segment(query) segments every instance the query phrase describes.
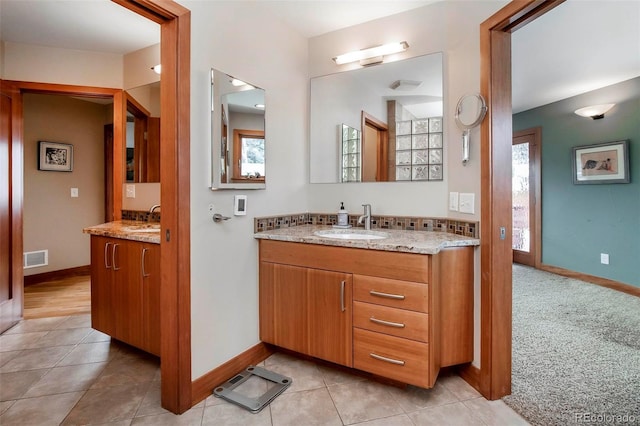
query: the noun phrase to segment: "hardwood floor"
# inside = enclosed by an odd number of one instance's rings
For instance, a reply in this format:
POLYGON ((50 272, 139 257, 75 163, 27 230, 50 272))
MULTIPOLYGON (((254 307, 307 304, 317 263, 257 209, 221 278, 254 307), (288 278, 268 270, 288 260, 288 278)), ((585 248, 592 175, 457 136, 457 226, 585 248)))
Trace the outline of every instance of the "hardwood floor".
POLYGON ((83 314, 91 313, 91 307, 90 276, 86 275, 48 281, 43 283, 26 286, 24 290, 24 319, 28 319, 83 314))

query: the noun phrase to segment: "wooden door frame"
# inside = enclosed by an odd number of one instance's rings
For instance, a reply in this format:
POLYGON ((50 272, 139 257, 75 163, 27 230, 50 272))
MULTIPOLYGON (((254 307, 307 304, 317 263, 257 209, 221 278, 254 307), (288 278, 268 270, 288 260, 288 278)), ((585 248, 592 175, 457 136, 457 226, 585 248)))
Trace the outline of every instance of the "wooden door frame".
POLYGON ((376 164, 376 181, 380 182, 384 182, 388 180, 388 159, 389 155, 388 138, 388 125, 362 109, 361 114, 361 135, 362 139, 361 148, 362 162, 361 167, 364 167, 365 135, 365 129, 366 125, 369 125, 378 131, 378 140, 376 144, 377 157, 376 164))
POLYGON ((477 377, 479 391, 489 400, 495 400, 511 393, 512 290, 511 209, 511 170, 503 164, 511 164, 512 122, 511 93, 511 32, 515 31, 562 3, 565 0, 514 0, 480 24, 481 93, 486 99, 488 107, 487 116, 481 126, 481 267, 480 288, 481 296, 480 369, 478 373, 467 372, 468 377, 477 377), (501 227, 505 233, 505 238, 501 240, 501 227))
POLYGON ((191 376, 191 320, 190 295, 190 82, 191 15, 189 10, 175 2, 164 0, 111 0, 126 8, 161 25, 161 134, 160 149, 161 163, 160 170, 162 214, 161 219, 161 293, 160 297, 161 325, 161 392, 162 406, 175 413, 181 413, 191 408, 192 381, 191 376))
MULTIPOLYGON (((542 202, 541 193, 541 170, 542 130, 540 126, 513 132, 512 146, 516 138, 527 138, 530 144, 530 150, 533 154, 529 158, 530 170, 529 174, 531 177, 531 165, 533 159, 533 173, 535 176, 535 181, 531 182, 529 187, 530 195, 530 215, 534 217, 530 232, 531 248, 530 252, 533 262, 532 266, 536 268, 540 268, 541 262, 541 206, 542 202)), ((514 262, 518 257, 514 249, 514 262)))

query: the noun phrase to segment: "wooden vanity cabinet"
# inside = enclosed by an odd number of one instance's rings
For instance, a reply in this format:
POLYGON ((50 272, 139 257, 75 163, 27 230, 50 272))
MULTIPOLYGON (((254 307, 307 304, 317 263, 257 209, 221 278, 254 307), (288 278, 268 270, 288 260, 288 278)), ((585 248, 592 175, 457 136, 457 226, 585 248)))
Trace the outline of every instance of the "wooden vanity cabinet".
POLYGON ((159 245, 123 239, 91 235, 91 303, 92 327, 121 341, 156 355, 160 353, 159 307, 160 263, 160 254, 159 245))
POLYGON ((263 341, 298 352, 346 366, 351 366, 352 360, 351 286, 352 282, 351 275, 342 273, 261 261, 260 268, 260 334, 263 341))
POLYGON ((434 255, 427 255, 330 246, 259 239, 260 340, 288 349, 406 383, 426 388, 433 387, 441 367, 469 362, 473 360, 473 247, 447 248, 434 255), (335 308, 344 303, 344 311, 335 308), (344 292, 340 291, 344 280, 344 292))

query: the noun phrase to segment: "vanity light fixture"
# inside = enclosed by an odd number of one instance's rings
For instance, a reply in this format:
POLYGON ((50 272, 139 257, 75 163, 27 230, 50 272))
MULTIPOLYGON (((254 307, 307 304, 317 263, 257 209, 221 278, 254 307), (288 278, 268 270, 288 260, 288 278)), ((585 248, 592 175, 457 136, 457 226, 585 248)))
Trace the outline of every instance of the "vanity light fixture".
POLYGON ((595 120, 604 118, 605 113, 609 111, 615 104, 611 103, 612 104, 603 104, 590 106, 581 108, 575 111, 575 114, 588 118, 595 120))
POLYGON ((150 68, 156 73, 159 74, 161 74, 161 64, 157 64, 159 65, 156 65, 150 68))
POLYGON ((385 55, 388 55, 402 52, 408 49, 409 45, 405 40, 401 42, 395 42, 351 52, 340 55, 333 58, 334 62, 338 65, 359 61, 361 65, 370 65, 382 62, 385 55))

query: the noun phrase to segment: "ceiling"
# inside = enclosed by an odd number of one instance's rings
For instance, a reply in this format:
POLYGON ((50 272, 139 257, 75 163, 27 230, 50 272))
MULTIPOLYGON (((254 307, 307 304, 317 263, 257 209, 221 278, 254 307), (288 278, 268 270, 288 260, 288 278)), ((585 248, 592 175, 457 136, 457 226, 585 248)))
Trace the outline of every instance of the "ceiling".
MULTIPOLYGON (((513 34, 513 112, 522 111, 632 78, 640 75, 640 0, 617 1, 613 0, 569 0, 557 8, 513 34)), ((4 41, 124 54, 158 43, 160 38, 159 25, 145 19, 108 0, 0 0, 0 37, 4 41)), ((250 0, 256 6, 284 22, 305 37, 311 37, 439 1, 458 1, 454 0, 350 0, 346 1, 324 0, 290 1, 274 0, 250 0)))

